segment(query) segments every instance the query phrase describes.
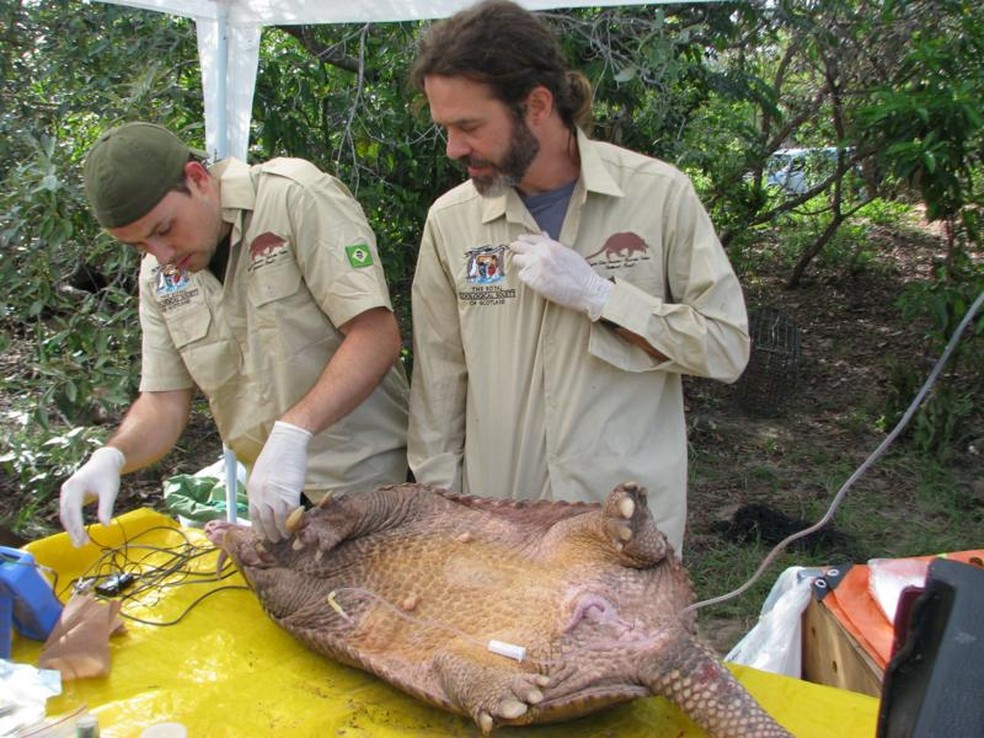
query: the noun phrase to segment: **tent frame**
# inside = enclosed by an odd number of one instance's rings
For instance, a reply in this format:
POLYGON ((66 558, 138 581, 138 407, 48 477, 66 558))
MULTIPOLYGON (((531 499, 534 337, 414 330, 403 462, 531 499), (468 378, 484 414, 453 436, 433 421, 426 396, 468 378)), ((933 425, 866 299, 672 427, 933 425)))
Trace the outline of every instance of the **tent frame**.
MULTIPOLYGON (((475 0, 362 0, 358 2, 345 2, 341 0, 99 0, 104 2, 166 13, 195 20, 204 99, 206 149, 214 159, 230 156, 246 161, 248 148, 252 106, 259 60, 260 37, 264 26, 413 21, 446 17, 471 4, 475 0)), ((520 4, 533 11, 550 9, 642 4, 667 4, 674 0, 559 0, 519 0, 520 4)), ((690 3, 716 2, 720 0, 686 0, 690 3)))

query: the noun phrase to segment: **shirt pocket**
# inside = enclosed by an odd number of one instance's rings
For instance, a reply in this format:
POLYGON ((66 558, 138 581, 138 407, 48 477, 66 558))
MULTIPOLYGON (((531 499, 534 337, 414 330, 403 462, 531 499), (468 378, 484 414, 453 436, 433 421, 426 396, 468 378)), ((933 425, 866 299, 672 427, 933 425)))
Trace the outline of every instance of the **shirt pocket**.
POLYGON ((195 383, 206 395, 211 396, 236 376, 240 369, 241 359, 233 342, 221 339, 214 335, 210 336, 213 320, 210 310, 204 306, 200 309, 185 312, 167 319, 168 329, 174 343, 195 383))
POLYGON ((333 339, 336 332, 306 284, 294 258, 277 261, 252 273, 247 286, 249 335, 247 339, 251 347, 250 351, 252 371, 262 373, 277 365, 295 360, 299 356, 321 355, 326 349, 316 348, 333 339))
POLYGON ((297 293, 301 285, 302 275, 295 261, 291 258, 283 258, 278 261, 264 266, 255 270, 249 277, 247 292, 249 300, 253 307, 257 309, 269 307, 286 300, 297 293))
POLYGON ((203 306, 198 309, 184 311, 176 315, 168 316, 166 319, 169 332, 176 347, 182 352, 188 345, 200 340, 207 335, 211 321, 211 312, 203 306))

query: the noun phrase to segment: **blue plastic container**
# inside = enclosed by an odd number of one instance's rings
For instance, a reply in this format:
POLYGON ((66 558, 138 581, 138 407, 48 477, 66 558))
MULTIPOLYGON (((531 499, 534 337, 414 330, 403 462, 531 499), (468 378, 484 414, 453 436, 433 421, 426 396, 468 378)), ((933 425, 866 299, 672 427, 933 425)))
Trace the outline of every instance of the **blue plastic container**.
POLYGON ((22 636, 41 641, 46 640, 60 617, 62 606, 48 582, 41 576, 31 554, 23 550, 0 546, 0 657, 9 659, 14 627, 22 636))
POLYGON ((11 655, 12 633, 12 608, 13 606, 12 597, 0 586, 0 658, 9 660, 11 655))

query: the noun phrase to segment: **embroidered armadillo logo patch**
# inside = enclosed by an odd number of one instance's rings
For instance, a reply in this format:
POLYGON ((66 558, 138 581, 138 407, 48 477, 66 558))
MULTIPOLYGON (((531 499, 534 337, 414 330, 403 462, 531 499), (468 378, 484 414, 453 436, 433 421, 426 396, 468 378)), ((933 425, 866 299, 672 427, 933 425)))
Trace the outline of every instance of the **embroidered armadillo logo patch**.
POLYGON ((627 262, 643 260, 649 258, 648 251, 648 246, 642 238, 633 232, 619 232, 609 237, 601 249, 585 257, 588 262, 593 265, 600 263, 614 266, 623 264, 627 262))

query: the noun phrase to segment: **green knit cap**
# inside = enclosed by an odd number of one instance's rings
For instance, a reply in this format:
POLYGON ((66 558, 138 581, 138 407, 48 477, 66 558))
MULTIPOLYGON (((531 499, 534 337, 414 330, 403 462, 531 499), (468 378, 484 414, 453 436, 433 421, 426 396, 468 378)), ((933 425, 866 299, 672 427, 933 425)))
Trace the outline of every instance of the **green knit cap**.
POLYGON ((131 122, 104 132, 88 153, 84 166, 85 191, 96 219, 104 228, 118 228, 134 222, 144 216, 157 205, 164 196, 178 184, 190 155, 201 153, 192 150, 170 131, 158 125, 144 122, 131 122))

